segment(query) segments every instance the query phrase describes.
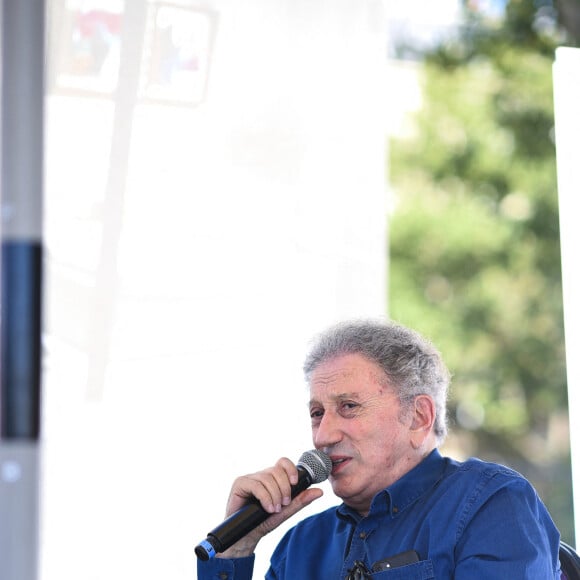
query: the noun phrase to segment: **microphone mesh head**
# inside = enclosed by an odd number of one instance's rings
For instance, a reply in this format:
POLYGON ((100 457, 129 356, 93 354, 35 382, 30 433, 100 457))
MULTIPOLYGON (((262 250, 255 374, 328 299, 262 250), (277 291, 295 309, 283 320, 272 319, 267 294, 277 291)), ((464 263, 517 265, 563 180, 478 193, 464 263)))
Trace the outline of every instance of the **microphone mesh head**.
POLYGON ((299 459, 298 464, 308 470, 312 478, 312 483, 320 483, 326 480, 329 476, 332 470, 332 462, 328 456, 323 452, 319 450, 311 450, 303 453, 299 459))

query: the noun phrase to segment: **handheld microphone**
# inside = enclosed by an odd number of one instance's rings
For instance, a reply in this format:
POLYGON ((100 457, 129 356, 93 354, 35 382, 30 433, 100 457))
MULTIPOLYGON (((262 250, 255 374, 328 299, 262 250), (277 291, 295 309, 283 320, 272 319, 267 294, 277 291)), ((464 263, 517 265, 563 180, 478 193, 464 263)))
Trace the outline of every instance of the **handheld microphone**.
MULTIPOLYGON (((262 508, 259 502, 255 499, 234 513, 208 534, 206 539, 196 546, 195 553, 200 560, 207 561, 218 553, 223 552, 267 519, 271 514, 262 508)), ((323 482, 329 477, 332 469, 332 462, 326 454, 318 450, 304 451, 297 464, 298 474, 298 483, 291 487, 291 498, 295 497, 311 485, 323 482)))

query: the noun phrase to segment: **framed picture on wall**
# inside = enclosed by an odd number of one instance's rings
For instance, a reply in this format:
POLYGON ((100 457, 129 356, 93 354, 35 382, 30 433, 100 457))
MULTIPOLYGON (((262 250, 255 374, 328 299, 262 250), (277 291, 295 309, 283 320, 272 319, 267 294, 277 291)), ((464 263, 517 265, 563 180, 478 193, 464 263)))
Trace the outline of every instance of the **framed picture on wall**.
POLYGON ((106 95, 114 92, 118 80, 124 9, 124 3, 120 1, 112 2, 102 1, 83 2, 72 0, 52 3, 49 11, 51 38, 51 58, 48 69, 51 88, 59 92, 79 92, 106 95))
POLYGON ((176 104, 193 105, 199 104, 204 100, 207 89, 212 50, 216 31, 216 14, 210 11, 162 3, 152 5, 144 51, 139 98, 154 101, 172 102, 176 104))

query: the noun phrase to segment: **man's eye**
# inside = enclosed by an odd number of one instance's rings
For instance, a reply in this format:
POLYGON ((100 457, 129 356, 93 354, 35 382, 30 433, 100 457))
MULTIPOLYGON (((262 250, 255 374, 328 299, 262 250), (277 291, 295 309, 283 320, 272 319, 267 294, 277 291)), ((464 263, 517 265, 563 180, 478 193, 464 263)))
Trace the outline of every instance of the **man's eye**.
POLYGON ((360 405, 358 403, 352 402, 348 401, 350 402, 343 402, 340 407, 341 411, 341 413, 345 415, 352 414, 358 409, 360 405))
POLYGON ((317 409, 310 411, 310 417, 313 419, 322 417, 324 411, 317 409))

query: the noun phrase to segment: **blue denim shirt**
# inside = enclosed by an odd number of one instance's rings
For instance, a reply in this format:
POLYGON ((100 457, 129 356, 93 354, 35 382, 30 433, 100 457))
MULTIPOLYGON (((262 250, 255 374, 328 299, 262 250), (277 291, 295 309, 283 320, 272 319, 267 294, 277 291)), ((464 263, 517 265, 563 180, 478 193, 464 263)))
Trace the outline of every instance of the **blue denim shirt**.
MULTIPOLYGON (((558 555, 559 533, 545 507, 528 481, 516 472, 501 465, 470 459, 462 463, 441 456, 435 449, 428 457, 394 484, 378 493, 374 498, 368 515, 364 518, 344 504, 307 518, 288 531, 273 553, 267 579, 290 580, 344 580, 356 560, 364 561, 369 571, 376 562, 409 550, 415 550, 419 556, 418 562, 373 573, 372 578, 388 580, 499 580, 527 580, 560 579, 558 555)), ((236 559, 215 559, 198 565, 198 580, 249 580, 252 576, 254 557, 236 559)))

